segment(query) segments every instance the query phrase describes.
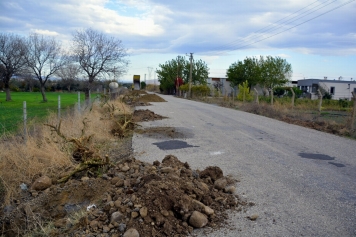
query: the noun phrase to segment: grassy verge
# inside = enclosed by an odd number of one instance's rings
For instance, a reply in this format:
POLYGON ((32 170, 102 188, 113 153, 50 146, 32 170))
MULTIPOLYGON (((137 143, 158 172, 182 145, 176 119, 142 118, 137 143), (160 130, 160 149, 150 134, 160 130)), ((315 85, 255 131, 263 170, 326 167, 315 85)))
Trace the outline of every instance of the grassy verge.
MULTIPOLYGON (((255 102, 243 102, 230 99, 232 98, 214 97, 194 97, 195 100, 218 105, 225 107, 237 109, 244 111, 280 120, 289 123, 311 128, 321 131, 356 139, 356 131, 350 131, 350 126, 352 107, 353 106, 352 102, 343 102, 328 100, 323 101, 321 114, 319 114, 318 107, 318 101, 316 100, 296 99, 295 105, 292 109, 290 98, 275 98, 274 104, 273 106, 269 104, 269 98, 260 97, 260 103, 256 104, 255 102)), ((356 129, 356 121, 354 121, 354 126, 356 129)))
MULTIPOLYGON (((62 93, 50 92, 46 93, 48 101, 43 103, 42 96, 40 92, 12 92, 12 101, 6 101, 2 98, 6 98, 4 92, 2 97, 0 100, 0 136, 7 135, 13 133, 21 127, 23 122, 23 101, 26 101, 27 111, 27 118, 30 124, 35 120, 42 119, 46 117, 51 113, 58 111, 58 96, 60 96, 61 102, 61 111, 64 111, 73 106, 78 102, 78 93, 62 93)), ((84 102, 84 93, 80 94, 81 102, 84 102)), ((95 93, 92 97, 96 97, 95 93)))
MULTIPOLYGON (((94 103, 91 108, 80 113, 77 111, 73 111, 62 117, 61 121, 60 132, 68 139, 64 139, 60 136, 50 127, 40 123, 34 125, 36 128, 36 132, 29 135, 26 145, 18 136, 9 136, 4 139, 0 140, 0 199, 3 205, 7 204, 16 197, 20 190, 19 186, 23 183, 30 186, 33 181, 40 176, 47 175, 55 181, 67 174, 69 169, 73 169, 76 164, 73 159, 73 153, 76 147, 70 140, 74 140, 80 143, 86 142, 84 147, 89 151, 94 153, 99 157, 104 157, 108 150, 108 144, 116 140, 112 130, 118 130, 119 122, 123 115, 131 112, 129 108, 124 104, 119 101, 114 101, 106 104, 94 103), (84 137, 90 137, 90 141, 84 137)), ((46 119, 48 124, 54 126, 58 125, 57 114, 51 113, 46 119)))

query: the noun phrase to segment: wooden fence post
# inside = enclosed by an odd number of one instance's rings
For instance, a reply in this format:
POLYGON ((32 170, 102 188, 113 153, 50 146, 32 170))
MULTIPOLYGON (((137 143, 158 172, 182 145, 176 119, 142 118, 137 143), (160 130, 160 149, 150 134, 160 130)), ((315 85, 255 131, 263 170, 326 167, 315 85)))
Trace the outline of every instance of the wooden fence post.
POLYGON ((290 88, 290 90, 292 94, 292 103, 291 101, 292 105, 292 110, 294 107, 295 93, 293 89, 294 88, 290 88))
POLYGON ((26 145, 27 142, 27 108, 26 101, 23 101, 23 113, 24 129, 24 141, 26 145))
POLYGON ((258 105, 259 103, 259 99, 258 92, 256 88, 254 88, 254 89, 256 93, 256 99, 255 101, 258 105))
POLYGON ((321 114, 322 100, 322 95, 319 89, 317 90, 319 97, 319 107, 318 105, 319 116, 321 114))
POLYGON ((356 115, 356 94, 355 92, 351 92, 353 97, 353 109, 350 124, 351 122, 350 127, 350 131, 353 132, 354 128, 355 119, 356 115))

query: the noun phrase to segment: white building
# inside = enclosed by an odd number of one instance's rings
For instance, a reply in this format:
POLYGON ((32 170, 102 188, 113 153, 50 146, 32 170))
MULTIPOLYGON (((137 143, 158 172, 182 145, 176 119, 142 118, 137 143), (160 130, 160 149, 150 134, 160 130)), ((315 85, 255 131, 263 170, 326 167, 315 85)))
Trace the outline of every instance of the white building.
POLYGON ((346 99, 351 100, 352 96, 351 92, 352 92, 356 93, 356 81, 353 80, 349 81, 335 80, 331 80, 323 79, 325 80, 317 79, 305 79, 303 80, 298 80, 298 87, 304 92, 306 96, 312 99, 317 99, 318 97, 318 88, 323 94, 323 92, 327 92, 331 94, 332 95, 332 99, 346 99))

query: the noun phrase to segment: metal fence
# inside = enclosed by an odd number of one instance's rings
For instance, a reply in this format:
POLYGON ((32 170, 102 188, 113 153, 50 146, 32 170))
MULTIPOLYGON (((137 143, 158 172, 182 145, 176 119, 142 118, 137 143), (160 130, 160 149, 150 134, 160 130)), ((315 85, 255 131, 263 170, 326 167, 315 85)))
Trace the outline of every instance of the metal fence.
POLYGON ((40 122, 46 122, 49 114, 52 113, 56 113, 57 115, 58 121, 60 121, 61 116, 65 116, 69 112, 77 111, 82 112, 92 104, 98 97, 91 98, 89 95, 89 101, 81 101, 81 96, 79 91, 78 93, 78 99, 77 103, 73 106, 69 107, 63 107, 61 104, 61 98, 62 97, 58 96, 57 103, 57 108, 50 107, 46 107, 45 104, 40 108, 36 107, 34 108, 27 105, 26 101, 23 101, 22 108, 7 108, 0 104, 0 138, 8 136, 13 134, 22 135, 25 141, 29 132, 31 132, 31 129, 35 129, 34 125, 40 122))

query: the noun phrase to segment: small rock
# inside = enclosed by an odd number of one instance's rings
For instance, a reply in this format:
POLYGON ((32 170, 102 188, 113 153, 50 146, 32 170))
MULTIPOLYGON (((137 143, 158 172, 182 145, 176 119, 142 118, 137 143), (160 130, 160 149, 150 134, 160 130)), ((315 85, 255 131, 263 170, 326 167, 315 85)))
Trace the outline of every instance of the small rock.
POLYGON ((122 223, 118 225, 118 228, 120 232, 124 232, 126 229, 126 224, 122 223))
POLYGON ((257 214, 253 214, 253 215, 246 217, 252 221, 254 221, 260 216, 257 214))
POLYGON ((124 186, 124 180, 120 179, 121 180, 118 180, 115 184, 116 187, 120 187, 124 186))
POLYGON ((117 211, 117 212, 112 213, 110 222, 112 223, 115 222, 120 222, 124 217, 124 216, 121 212, 117 211))
POLYGON ((21 190, 26 191, 28 188, 26 184, 25 183, 21 183, 20 186, 21 190))
POLYGON ((148 209, 146 208, 148 207, 142 207, 139 212, 140 212, 141 217, 143 217, 143 218, 147 216, 148 209))
POLYGON ((131 212, 131 216, 133 219, 139 216, 138 212, 131 212))
POLYGON ((194 211, 189 219, 189 224, 194 227, 196 228, 200 228, 205 226, 208 222, 208 221, 207 217, 203 214, 197 211, 194 211))
POLYGON ((203 210, 205 214, 210 215, 214 214, 214 210, 208 206, 205 206, 203 210))
POLYGON ((111 184, 115 185, 120 179, 120 178, 116 176, 117 177, 112 178, 110 182, 111 182, 111 184))
POLYGON ((90 178, 86 176, 84 177, 82 177, 81 180, 83 182, 87 182, 90 178))
POLYGON ((106 233, 110 231, 110 228, 107 226, 103 226, 103 233, 106 233))
POLYGON ((110 178, 107 174, 103 174, 101 177, 106 180, 110 179, 110 178))
POLYGON ((128 229, 124 234, 123 237, 138 237, 140 236, 137 230, 133 228, 128 229))
POLYGON ((168 217, 169 216, 169 212, 166 210, 162 210, 161 213, 164 217, 168 217))
POLYGON ((126 172, 129 170, 130 170, 130 168, 126 163, 121 169, 121 171, 126 172))
POLYGON ((124 185, 125 187, 129 187, 130 185, 130 180, 128 179, 126 180, 124 180, 124 185))
POLYGON ((226 193, 234 194, 236 190, 237 189, 233 186, 229 186, 224 189, 226 193))
POLYGON ((114 206, 118 208, 119 207, 121 206, 121 200, 119 199, 114 202, 114 206))
POLYGON ((47 176, 43 176, 39 178, 35 180, 36 181, 32 184, 31 189, 33 189, 37 191, 41 191, 46 189, 52 185, 52 180, 47 176))
POLYGON ((217 179, 214 183, 214 188, 219 189, 217 190, 222 190, 226 187, 227 183, 227 180, 224 178, 219 178, 221 179, 217 179))
POLYGON ((99 223, 98 221, 94 220, 90 222, 90 227, 93 228, 93 229, 98 227, 99 223))

